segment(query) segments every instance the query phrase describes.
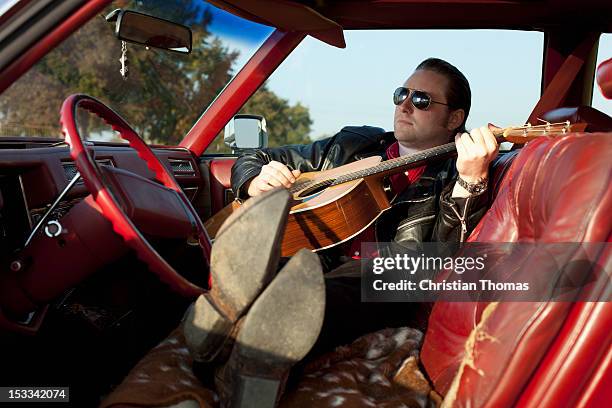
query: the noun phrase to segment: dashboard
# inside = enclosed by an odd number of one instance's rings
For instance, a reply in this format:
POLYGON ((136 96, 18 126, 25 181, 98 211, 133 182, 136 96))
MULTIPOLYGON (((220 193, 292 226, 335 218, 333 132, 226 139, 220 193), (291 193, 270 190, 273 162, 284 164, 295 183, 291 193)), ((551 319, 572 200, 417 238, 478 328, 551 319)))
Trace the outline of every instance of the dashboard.
MULTIPOLYGON (((81 178, 66 192, 70 182, 78 172, 71 157, 68 146, 56 140, 29 138, 15 138, 0 141, 0 261, 4 267, 13 253, 22 248, 36 225, 60 195, 62 197, 45 220, 45 224, 52 220, 61 220, 67 211, 89 194, 81 178)), ((167 167, 171 169, 176 179, 189 199, 193 201, 202 185, 202 178, 197 159, 185 148, 154 148, 154 152, 167 167)), ((153 174, 146 165, 128 145, 97 143, 86 146, 89 152, 100 165, 112 166, 129 171, 153 180, 153 174)))

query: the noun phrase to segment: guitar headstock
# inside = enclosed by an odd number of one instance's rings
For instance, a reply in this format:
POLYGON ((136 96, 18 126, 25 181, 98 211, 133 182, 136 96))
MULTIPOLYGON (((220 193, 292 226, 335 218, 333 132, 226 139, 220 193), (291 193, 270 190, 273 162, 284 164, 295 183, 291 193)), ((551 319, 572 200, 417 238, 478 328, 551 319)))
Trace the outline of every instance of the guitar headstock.
POLYGON ((517 144, 524 144, 538 137, 545 136, 557 136, 572 132, 580 132, 585 130, 587 125, 586 123, 578 123, 572 124, 568 121, 564 122, 552 123, 546 122, 540 125, 534 125, 528 124, 523 126, 506 128, 501 135, 505 140, 517 144))

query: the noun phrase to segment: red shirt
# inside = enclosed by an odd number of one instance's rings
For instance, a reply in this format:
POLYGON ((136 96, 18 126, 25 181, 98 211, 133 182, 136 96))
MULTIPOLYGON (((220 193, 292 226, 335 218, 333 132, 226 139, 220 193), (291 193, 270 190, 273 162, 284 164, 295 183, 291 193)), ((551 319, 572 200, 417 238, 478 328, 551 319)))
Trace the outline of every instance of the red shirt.
MULTIPOLYGON (((423 166, 410 169, 406 171, 397 173, 389 177, 393 193, 398 194, 400 193, 411 184, 416 182, 424 172, 426 167, 424 164, 423 166)), ((350 255, 355 259, 360 259, 361 243, 364 242, 375 242, 374 226, 372 225, 354 238, 351 246, 350 255)), ((399 144, 396 140, 386 151, 387 159, 393 159, 399 157, 399 144)))
MULTIPOLYGON (((392 189, 395 194, 399 194, 407 187, 418 180, 424 172, 426 167, 424 164, 423 166, 410 169, 406 171, 394 174, 395 175, 390 176, 390 180, 392 189)), ((395 141, 386 151, 387 159, 392 159, 396 158, 400 156, 399 151, 399 143, 395 141)))

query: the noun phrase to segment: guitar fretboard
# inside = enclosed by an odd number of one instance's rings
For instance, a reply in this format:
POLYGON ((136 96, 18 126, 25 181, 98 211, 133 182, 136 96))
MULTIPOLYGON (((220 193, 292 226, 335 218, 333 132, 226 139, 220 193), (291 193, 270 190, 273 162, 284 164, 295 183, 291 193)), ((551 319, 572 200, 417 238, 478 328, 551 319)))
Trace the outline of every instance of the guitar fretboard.
MULTIPOLYGON (((384 161, 377 165, 372 167, 349 173, 333 178, 315 181, 308 181, 296 183, 288 190, 293 194, 307 190, 312 191, 321 187, 326 187, 336 185, 382 173, 392 173, 413 167, 417 167, 427 162, 444 159, 448 158, 456 154, 456 147, 454 142, 423 150, 417 153, 384 161)), ((558 123, 547 123, 543 125, 532 126, 528 124, 524 126, 501 129, 493 132, 499 144, 504 141, 510 136, 525 140, 518 143, 525 143, 529 138, 557 133, 568 133, 574 125, 570 125, 569 121, 558 123)))
POLYGON ((377 165, 372 167, 349 173, 333 178, 321 180, 315 182, 309 181, 295 184, 288 190, 292 193, 296 193, 305 189, 315 189, 322 187, 336 185, 359 179, 381 173, 395 170, 400 171, 400 170, 418 166, 425 162, 434 161, 432 160, 447 158, 456 153, 456 148, 454 143, 449 143, 421 151, 417 153, 384 161, 377 165))

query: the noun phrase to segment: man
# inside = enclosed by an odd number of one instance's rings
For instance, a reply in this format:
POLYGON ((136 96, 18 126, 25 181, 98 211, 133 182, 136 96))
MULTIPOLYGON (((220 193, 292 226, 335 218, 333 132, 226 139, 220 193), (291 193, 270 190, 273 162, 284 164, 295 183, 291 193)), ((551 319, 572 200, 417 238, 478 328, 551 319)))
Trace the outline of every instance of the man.
POLYGON ((232 168, 232 187, 236 195, 241 198, 256 196, 275 187, 290 187, 301 172, 324 170, 342 165, 367 156, 382 155, 385 159, 411 154, 455 140, 458 152, 458 158, 417 168, 390 179, 397 195, 392 209, 376 223, 376 237, 378 241, 463 241, 478 222, 486 210, 487 199, 486 188, 489 162, 497 155, 497 143, 490 129, 486 126, 465 134, 465 126, 471 103, 471 93, 468 81, 459 70, 447 62, 439 59, 429 58, 418 65, 415 71, 394 94, 395 112, 393 133, 384 133, 382 129, 369 127, 347 127, 333 137, 302 146, 289 146, 262 150, 240 157, 232 168))
MULTIPOLYGON (((395 105, 394 132, 385 133, 382 129, 370 127, 346 127, 333 137, 310 144, 264 149, 239 157, 232 169, 232 188, 239 198, 253 197, 278 187, 290 187, 302 172, 326 170, 372 155, 381 155, 385 159, 411 154, 455 140, 458 158, 430 164, 391 177, 392 188, 397 195, 392 207, 376 221, 373 233, 363 233, 361 241, 393 242, 400 245, 410 243, 464 241, 488 208, 489 195, 486 190, 489 164, 497 155, 498 148, 496 140, 489 127, 481 127, 466 134, 465 127, 471 104, 471 93, 468 81, 456 67, 441 59, 429 58, 419 64, 413 74, 394 92, 393 99, 395 105)), ((405 310, 388 303, 361 303, 360 266, 358 260, 340 264, 323 256, 322 261, 327 270, 338 267, 326 276, 326 309, 324 326, 313 352, 317 353, 338 344, 350 341, 359 335, 388 326, 410 325, 424 328, 426 322, 410 319, 405 310)), ((357 253, 360 248, 358 241, 351 249, 350 255, 357 253)), ((388 255, 389 248, 380 246, 379 253, 388 255)), ((414 318, 424 314, 414 311, 414 318)))
POLYGON ((376 239, 383 242, 463 241, 486 211, 488 196, 485 191, 489 164, 497 153, 497 144, 490 129, 485 127, 462 134, 470 107, 471 92, 467 80, 456 68, 444 61, 432 58, 422 62, 404 84, 394 92, 395 113, 393 134, 371 127, 347 127, 333 137, 306 145, 265 149, 240 157, 232 168, 232 186, 237 196, 243 198, 254 197, 228 219, 218 234, 214 245, 211 266, 213 285, 209 295, 201 296, 187 314, 184 323, 184 336, 194 359, 200 363, 227 362, 216 372, 216 385, 224 401, 235 399, 237 406, 253 404, 252 395, 259 394, 257 406, 274 406, 282 392, 289 368, 312 348, 311 354, 316 355, 337 345, 350 342, 360 335, 389 326, 415 325, 406 309, 393 304, 361 304, 358 263, 350 263, 330 273, 334 278, 323 279, 317 257, 307 250, 299 253, 276 275, 280 242, 289 204, 289 193, 277 187, 290 187, 301 172, 330 169, 367 156, 380 155, 387 159, 416 152, 455 140, 459 158, 430 164, 390 178, 397 196, 392 208, 376 222, 376 239), (235 245, 248 240, 249 247, 235 245))

